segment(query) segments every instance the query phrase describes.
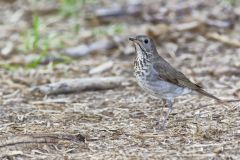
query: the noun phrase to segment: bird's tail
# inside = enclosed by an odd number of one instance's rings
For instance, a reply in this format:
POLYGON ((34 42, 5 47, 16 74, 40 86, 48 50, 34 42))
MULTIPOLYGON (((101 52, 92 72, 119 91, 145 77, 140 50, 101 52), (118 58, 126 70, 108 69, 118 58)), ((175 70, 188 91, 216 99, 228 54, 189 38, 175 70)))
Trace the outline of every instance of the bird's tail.
POLYGON ((210 98, 217 100, 218 102, 222 102, 224 101, 220 99, 207 92, 202 89, 201 89, 199 90, 198 91, 198 92, 210 98))
POLYGON ((217 104, 222 104, 227 106, 231 106, 231 107, 233 106, 229 105, 229 103, 236 102, 240 102, 240 100, 236 99, 228 100, 223 100, 218 98, 207 92, 202 89, 198 91, 200 92, 198 93, 200 93, 210 98, 214 99, 219 103, 217 104))

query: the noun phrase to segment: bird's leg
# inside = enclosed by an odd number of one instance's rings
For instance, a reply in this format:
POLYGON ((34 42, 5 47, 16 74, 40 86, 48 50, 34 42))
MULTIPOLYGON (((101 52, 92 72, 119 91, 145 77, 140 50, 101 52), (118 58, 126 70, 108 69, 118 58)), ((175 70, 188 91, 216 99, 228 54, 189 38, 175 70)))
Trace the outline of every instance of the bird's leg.
MULTIPOLYGON (((163 99, 163 106, 161 107, 160 114, 161 112, 160 116, 163 117, 164 117, 164 109, 167 105, 167 103, 166 99, 163 99)), ((160 124, 160 120, 159 118, 159 123, 157 124, 160 124)))
POLYGON ((165 114, 163 118, 163 122, 160 124, 159 122, 159 130, 164 130, 165 129, 165 125, 168 118, 173 109, 173 99, 164 99, 164 103, 165 105, 168 109, 167 113, 165 114))
POLYGON ((159 119, 156 124, 157 128, 156 126, 155 131, 159 132, 161 129, 161 127, 160 127, 162 123, 162 117, 164 117, 164 109, 166 106, 166 99, 162 99, 163 103, 164 104, 160 107, 159 112, 160 110, 159 118, 158 116, 159 119))

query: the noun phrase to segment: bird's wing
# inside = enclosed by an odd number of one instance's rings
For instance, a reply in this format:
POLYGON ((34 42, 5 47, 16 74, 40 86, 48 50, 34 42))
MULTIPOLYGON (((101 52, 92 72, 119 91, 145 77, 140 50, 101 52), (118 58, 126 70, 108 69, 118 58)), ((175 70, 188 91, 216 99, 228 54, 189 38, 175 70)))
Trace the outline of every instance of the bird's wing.
POLYGON ((182 87, 186 87, 198 92, 204 95, 217 100, 221 100, 220 99, 203 90, 202 87, 192 82, 182 73, 173 68, 169 63, 164 60, 162 63, 158 62, 157 62, 153 64, 153 69, 154 69, 156 73, 158 73, 160 79, 162 79, 174 84, 182 87))
POLYGON ((201 89, 201 86, 198 85, 193 83, 182 73, 173 68, 170 64, 166 63, 167 62, 161 63, 158 62, 153 64, 153 68, 159 76, 159 78, 167 81, 182 87, 186 87, 191 89, 194 90, 201 89))

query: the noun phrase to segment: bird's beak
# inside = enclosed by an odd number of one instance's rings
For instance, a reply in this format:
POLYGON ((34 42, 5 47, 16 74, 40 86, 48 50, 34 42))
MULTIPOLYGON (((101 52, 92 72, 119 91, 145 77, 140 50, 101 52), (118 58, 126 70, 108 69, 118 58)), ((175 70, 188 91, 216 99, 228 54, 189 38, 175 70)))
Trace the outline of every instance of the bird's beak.
POLYGON ((129 37, 129 40, 135 42, 133 41, 137 41, 136 37, 129 37))

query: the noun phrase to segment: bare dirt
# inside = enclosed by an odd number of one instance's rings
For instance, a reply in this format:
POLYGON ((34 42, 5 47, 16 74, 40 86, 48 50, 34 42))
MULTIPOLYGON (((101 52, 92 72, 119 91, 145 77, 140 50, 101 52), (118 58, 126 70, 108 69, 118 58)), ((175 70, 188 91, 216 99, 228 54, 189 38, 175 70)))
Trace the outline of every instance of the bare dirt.
POLYGON ((127 15, 123 17, 119 16, 103 22, 99 17, 94 20, 85 19, 90 15, 90 11, 103 7, 110 8, 114 6, 129 5, 126 1, 101 1, 83 6, 85 11, 75 17, 63 18, 58 14, 59 1, 45 1, 35 2, 19 0, 8 1, 0 0, 0 7, 0 44, 1 48, 0 61, 0 141, 1 159, 158 159, 240 159, 240 102, 230 103, 226 105, 218 104, 213 100, 196 94, 179 97, 175 102, 173 111, 168 120, 166 130, 157 133, 154 129, 161 113, 162 101, 157 99, 153 99, 139 88, 134 80, 133 73, 133 61, 135 57, 132 44, 127 40, 128 35, 147 34, 153 37, 158 46, 159 54, 195 82, 199 82, 207 91, 222 99, 240 99, 240 46, 239 27, 240 5, 236 3, 232 6, 226 1, 186 1, 182 2, 175 0, 167 2, 163 1, 142 1, 143 6, 137 16, 127 15), (36 11, 45 26, 40 28, 40 38, 55 32, 63 45, 59 47, 52 44, 48 51, 50 53, 73 47, 85 43, 90 44, 96 41, 109 40, 114 36, 126 38, 111 50, 98 50, 77 58, 73 58, 67 63, 52 64, 54 63, 40 64, 32 68, 25 67, 31 57, 38 57, 41 49, 27 50, 21 50, 23 42, 22 35, 32 28, 32 16, 36 11), (65 79, 91 77, 107 77, 110 76, 121 76, 126 77, 126 83, 113 89, 84 91, 78 93, 51 95, 36 95, 29 92, 30 87, 56 82, 65 79), (113 62, 107 70, 98 72, 88 73, 94 68, 109 61, 113 62), (120 31, 114 31, 110 25, 121 23, 120 31), (73 28, 80 24, 80 30, 76 34, 73 28), (147 16, 153 19, 158 16, 157 20, 151 21, 147 16), (185 10, 184 6, 191 6, 185 10), (159 14, 151 14, 155 11, 159 14))

